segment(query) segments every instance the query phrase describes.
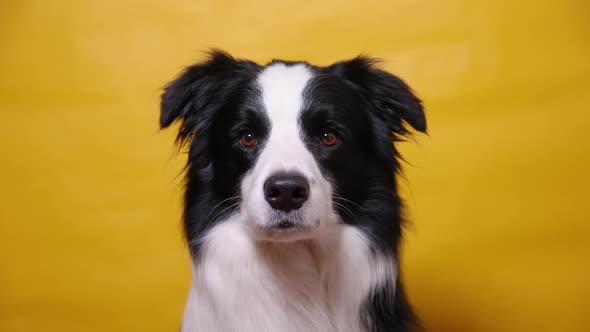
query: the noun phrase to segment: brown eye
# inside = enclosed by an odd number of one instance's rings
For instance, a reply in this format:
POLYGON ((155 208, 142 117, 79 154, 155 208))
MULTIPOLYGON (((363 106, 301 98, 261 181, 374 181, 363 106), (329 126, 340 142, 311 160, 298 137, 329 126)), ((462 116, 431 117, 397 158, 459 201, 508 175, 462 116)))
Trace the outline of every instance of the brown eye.
POLYGON ((338 142, 338 138, 334 133, 330 132, 326 132, 321 135, 321 142, 324 146, 329 147, 333 146, 338 142))
POLYGON ((240 137, 240 141, 241 145, 247 148, 249 148, 254 146, 257 144, 257 140, 253 133, 249 132, 244 132, 240 137))

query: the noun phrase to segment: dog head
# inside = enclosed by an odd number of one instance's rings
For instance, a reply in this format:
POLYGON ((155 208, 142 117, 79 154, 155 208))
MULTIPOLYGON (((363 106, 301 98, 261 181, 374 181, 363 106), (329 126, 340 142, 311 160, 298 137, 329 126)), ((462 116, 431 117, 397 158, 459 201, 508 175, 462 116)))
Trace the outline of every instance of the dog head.
POLYGON ((264 66, 245 60, 236 59, 225 53, 214 50, 208 60, 189 67, 167 86, 162 96, 160 124, 163 129, 178 120, 180 124, 178 142, 189 147, 185 204, 185 228, 191 248, 198 250, 198 240, 210 227, 229 218, 238 218, 248 233, 258 241, 291 241, 316 237, 341 223, 354 224, 380 231, 388 228, 379 224, 383 218, 398 216, 394 176, 398 166, 394 141, 407 133, 410 127, 422 132, 426 132, 426 122, 421 102, 401 79, 377 68, 374 60, 363 56, 322 67, 302 62, 273 61, 264 66), (373 208, 384 201, 392 201, 377 211, 373 208))

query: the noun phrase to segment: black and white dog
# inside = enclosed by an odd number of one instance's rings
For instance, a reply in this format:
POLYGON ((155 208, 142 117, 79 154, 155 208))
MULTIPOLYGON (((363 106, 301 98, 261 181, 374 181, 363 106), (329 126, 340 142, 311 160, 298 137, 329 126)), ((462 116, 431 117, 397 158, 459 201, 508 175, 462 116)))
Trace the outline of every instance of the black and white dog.
POLYGON ((377 68, 374 60, 363 56, 322 67, 303 62, 273 61, 264 66, 214 50, 206 61, 191 66, 166 87, 162 96, 160 124, 163 129, 179 119, 178 143, 189 148, 186 181, 184 226, 192 260, 193 280, 184 316, 183 331, 313 331, 324 332, 347 331, 412 331, 417 325, 400 281, 397 261, 402 221, 401 201, 398 195, 395 175, 399 170, 398 153, 393 143, 409 134, 409 127, 425 133, 426 123, 421 102, 401 79, 377 68))

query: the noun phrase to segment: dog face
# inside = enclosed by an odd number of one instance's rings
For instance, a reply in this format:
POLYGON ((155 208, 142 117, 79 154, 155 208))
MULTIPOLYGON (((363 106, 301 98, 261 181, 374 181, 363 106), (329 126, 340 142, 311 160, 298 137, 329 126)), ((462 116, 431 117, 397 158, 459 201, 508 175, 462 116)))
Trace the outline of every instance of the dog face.
POLYGON ((197 253, 199 240, 212 226, 229 218, 238 218, 253 239, 264 241, 291 241, 316 237, 340 223, 354 224, 379 233, 396 231, 394 219, 389 226, 374 222, 388 216, 395 219, 399 214, 393 174, 397 169, 396 152, 393 145, 395 138, 408 133, 404 123, 420 131, 426 131, 425 119, 420 102, 399 78, 375 68, 371 59, 361 57, 324 67, 313 66, 304 62, 274 61, 264 67, 249 61, 235 59, 224 53, 214 51, 208 61, 190 67, 166 88, 161 103, 161 128, 167 127, 177 119, 181 121, 178 138, 180 143, 189 146, 185 203, 185 228, 191 248, 197 253))

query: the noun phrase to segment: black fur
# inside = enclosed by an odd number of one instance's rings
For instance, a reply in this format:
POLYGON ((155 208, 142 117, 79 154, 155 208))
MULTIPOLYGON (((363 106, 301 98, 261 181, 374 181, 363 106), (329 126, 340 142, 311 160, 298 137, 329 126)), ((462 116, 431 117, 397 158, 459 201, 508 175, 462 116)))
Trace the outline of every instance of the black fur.
MULTIPOLYGON (((377 68, 375 60, 363 56, 324 67, 313 66, 305 63, 315 75, 304 92, 306 103, 300 119, 306 145, 315 157, 324 175, 331 179, 336 188, 333 199, 336 209, 344 222, 363 229, 373 239, 373 251, 391 253, 397 258, 402 226, 401 201, 397 193, 396 175, 399 171, 398 154, 393 143, 409 133, 409 126, 420 132, 426 132, 426 122, 421 102, 401 79, 377 68), (315 138, 326 129, 336 132, 343 142, 331 149, 323 148, 315 138)), ((189 147, 186 181, 184 227, 191 254, 198 256, 201 237, 215 224, 234 211, 234 206, 240 203, 238 197, 240 179, 255 163, 259 148, 245 149, 238 144, 240 132, 245 128, 255 133, 262 145, 270 129, 260 102, 256 97, 259 92, 255 82, 257 76, 264 67, 249 61, 235 59, 223 52, 213 51, 207 61, 187 68, 177 79, 167 86, 162 96, 160 124, 163 129, 178 119, 181 123, 177 141, 189 147)), ((411 331, 415 321, 415 317, 407 300, 400 281, 395 285, 388 285, 376 290, 368 297, 361 316, 369 331, 411 331)), ((302 63, 272 60, 289 64, 302 63)))
MULTIPOLYGON (((236 196, 237 184, 241 175, 252 165, 255 156, 249 151, 245 151, 238 146, 236 129, 240 121, 245 122, 256 114, 250 110, 261 106, 244 104, 248 95, 255 93, 256 88, 253 82, 261 67, 250 61, 236 60, 228 54, 218 51, 213 51, 208 61, 188 67, 178 78, 167 86, 162 96, 160 124, 163 129, 177 120, 181 121, 177 142, 181 145, 189 145, 189 150, 186 177, 184 228, 187 241, 192 254, 198 255, 200 237, 219 220, 232 212, 231 207, 237 202, 229 198, 236 196)), ((264 119, 259 121, 248 121, 259 124, 260 132, 267 132, 264 119)))

